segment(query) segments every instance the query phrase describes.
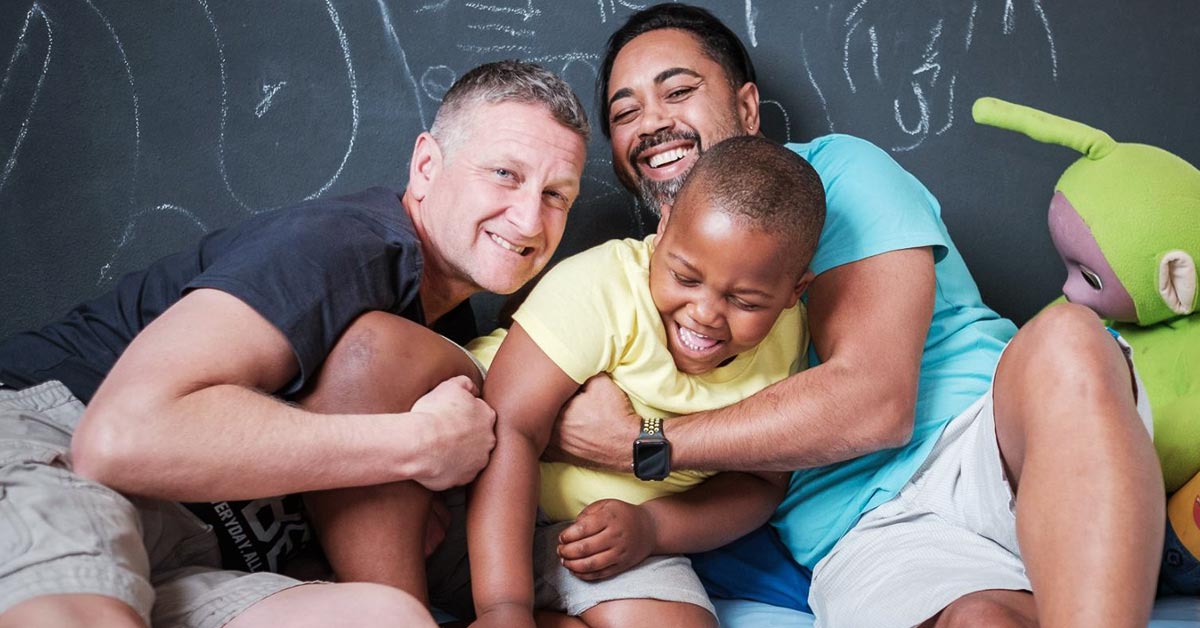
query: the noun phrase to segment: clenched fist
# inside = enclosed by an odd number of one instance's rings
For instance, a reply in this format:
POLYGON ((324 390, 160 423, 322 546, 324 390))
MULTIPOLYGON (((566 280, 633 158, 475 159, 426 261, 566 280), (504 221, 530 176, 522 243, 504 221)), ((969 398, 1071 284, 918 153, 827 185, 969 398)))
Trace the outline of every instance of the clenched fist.
POLYGON ((494 410, 478 397, 478 390, 472 381, 464 376, 458 376, 443 382, 413 404, 411 412, 415 428, 423 435, 423 443, 412 479, 434 491, 439 491, 471 482, 486 465, 496 441, 494 430, 496 415, 494 410))

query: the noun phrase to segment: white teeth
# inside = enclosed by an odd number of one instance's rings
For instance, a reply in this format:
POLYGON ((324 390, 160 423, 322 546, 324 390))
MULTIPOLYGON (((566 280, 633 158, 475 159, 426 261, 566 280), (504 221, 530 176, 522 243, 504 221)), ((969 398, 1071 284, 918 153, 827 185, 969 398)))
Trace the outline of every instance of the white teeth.
POLYGON ((680 325, 678 328, 680 333, 677 336, 681 343, 688 348, 694 351, 704 351, 710 349, 720 342, 719 340, 700 334, 680 325), (694 343, 693 340, 700 340, 701 344, 694 343))
POLYGON ((520 255, 524 255, 528 247, 518 247, 497 235, 495 234, 489 234, 490 238, 501 247, 511 251, 520 255))
POLYGON ((689 153, 691 149, 681 147, 663 152, 655 155, 649 158, 648 162, 651 167, 657 168, 664 164, 676 161, 681 159, 689 153))

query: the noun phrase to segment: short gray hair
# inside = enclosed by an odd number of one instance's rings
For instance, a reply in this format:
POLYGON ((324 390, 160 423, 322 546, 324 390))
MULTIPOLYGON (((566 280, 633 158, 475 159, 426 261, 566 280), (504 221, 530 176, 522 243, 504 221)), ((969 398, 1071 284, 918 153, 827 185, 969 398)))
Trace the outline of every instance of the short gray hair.
POLYGON ((585 108, 567 83, 555 74, 536 64, 512 59, 480 65, 460 77, 445 94, 430 130, 431 134, 446 154, 452 153, 463 140, 464 118, 481 105, 511 102, 544 106, 555 120, 581 137, 586 145, 590 135, 590 128, 585 108))

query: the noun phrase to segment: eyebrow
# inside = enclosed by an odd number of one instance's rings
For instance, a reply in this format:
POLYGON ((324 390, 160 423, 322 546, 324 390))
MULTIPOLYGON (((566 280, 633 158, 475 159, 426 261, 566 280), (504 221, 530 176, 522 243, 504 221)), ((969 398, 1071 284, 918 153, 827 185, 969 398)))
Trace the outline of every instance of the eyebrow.
MULTIPOLYGON (((771 293, 753 288, 735 288, 731 293, 737 295, 756 295, 768 298, 774 297, 771 293)), ((678 262, 686 267, 692 272, 699 273, 698 269, 686 260, 677 254, 672 252, 668 252, 668 257, 678 262)))
MULTIPOLYGON (((661 72, 653 78, 653 82, 657 85, 677 75, 684 74, 696 78, 703 78, 700 74, 690 69, 682 67, 672 67, 661 72)), ((622 88, 615 92, 608 102, 609 106, 619 99, 633 96, 633 90, 630 88, 622 88)))

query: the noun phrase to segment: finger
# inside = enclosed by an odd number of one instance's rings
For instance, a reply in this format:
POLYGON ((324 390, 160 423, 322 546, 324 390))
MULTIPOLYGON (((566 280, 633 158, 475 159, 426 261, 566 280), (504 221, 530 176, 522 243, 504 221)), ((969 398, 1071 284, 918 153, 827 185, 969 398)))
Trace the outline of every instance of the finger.
POLYGON ((458 375, 447 381, 459 386, 474 396, 478 396, 478 389, 473 381, 468 377, 464 375, 458 375))
POLYGON ((563 530, 560 534, 558 539, 560 544, 569 544, 595 535, 603 531, 605 527, 605 522, 598 517, 594 516, 585 508, 576 519, 574 523, 563 530))
POLYGON ((609 551, 618 545, 615 535, 606 529, 595 534, 580 539, 565 543, 560 543, 557 549, 558 554, 561 558, 569 560, 577 560, 609 551))
POLYGON ((563 566, 582 579, 589 580, 598 578, 601 573, 618 566, 619 553, 612 548, 602 552, 582 558, 574 559, 565 559, 561 561, 563 566))

